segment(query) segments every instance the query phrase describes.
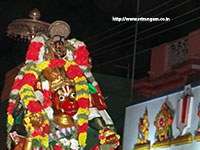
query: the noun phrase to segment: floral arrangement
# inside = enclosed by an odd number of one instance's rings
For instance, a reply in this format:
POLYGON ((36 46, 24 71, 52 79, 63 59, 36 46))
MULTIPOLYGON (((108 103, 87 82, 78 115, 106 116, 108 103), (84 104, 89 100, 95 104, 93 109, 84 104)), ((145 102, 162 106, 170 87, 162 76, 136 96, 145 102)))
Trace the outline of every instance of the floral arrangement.
POLYGON ((76 39, 72 39, 67 41, 72 46, 74 50, 69 53, 68 51, 67 55, 68 53, 67 57, 70 58, 76 62, 84 73, 84 74, 88 81, 92 83, 92 84, 98 91, 98 93, 102 95, 102 94, 98 85, 98 84, 93 76, 91 72, 91 64, 89 64, 89 53, 87 49, 86 50, 86 45, 82 42, 76 39))
MULTIPOLYGON (((84 43, 75 39, 67 40, 67 44, 65 46, 66 52, 66 56, 62 58, 58 59, 54 59, 46 60, 44 56, 48 53, 51 41, 50 41, 43 35, 39 35, 34 38, 31 43, 27 52, 25 66, 20 69, 20 71, 15 79, 15 81, 11 91, 9 102, 8 111, 8 115, 7 132, 9 133, 12 129, 13 125, 15 124, 15 120, 12 114, 16 104, 20 102, 27 111, 25 115, 23 120, 24 124, 27 134, 32 136, 33 146, 36 147, 41 147, 47 149, 49 145, 49 136, 53 135, 54 140, 56 141, 55 150, 62 150, 67 147, 73 150, 78 150, 79 146, 83 149, 86 145, 88 125, 89 107, 89 89, 88 82, 94 86, 98 94, 102 95, 97 82, 95 80, 91 72, 91 64, 89 64, 89 53, 84 43), (77 131, 73 132, 77 135, 71 137, 71 139, 63 138, 59 139, 60 137, 55 130, 51 130, 51 121, 53 117, 53 111, 52 106, 50 86, 48 81, 42 76, 42 71, 47 68, 54 68, 57 67, 64 67, 66 74, 75 81, 76 98, 75 98, 79 105, 77 113, 76 123, 77 131), (38 81, 42 81, 42 92, 43 96, 42 101, 38 99, 37 95, 35 91, 36 84, 38 81), (55 134, 58 137, 54 137, 55 134)), ((119 144, 119 135, 115 135, 117 139, 116 144, 111 144, 107 143, 107 136, 104 134, 111 129, 107 127, 99 131, 100 148, 105 149, 116 148, 119 144)), ((8 134, 7 143, 9 149, 11 149, 11 139, 8 134)))
POLYGON ((117 133, 116 135, 109 126, 106 126, 106 127, 100 130, 99 131, 99 137, 98 137, 100 141, 100 145, 97 146, 100 147, 105 150, 107 149, 111 150, 110 149, 118 148, 116 147, 119 146, 119 141, 120 137, 117 133), (115 144, 110 144, 108 141, 109 137, 110 139, 111 137, 116 138, 116 140, 115 144))
MULTIPOLYGON (((33 67, 31 68, 24 67, 24 70, 23 75, 19 75, 20 78, 16 78, 16 79, 12 88, 12 91, 16 91, 17 96, 19 93, 20 100, 24 108, 26 108, 28 111, 24 119, 25 124, 24 124, 26 129, 28 133, 28 135, 32 135, 34 141, 35 140, 41 141, 43 147, 48 147, 48 142, 49 126, 48 117, 47 119, 46 113, 43 108, 41 104, 39 103, 35 97, 34 91, 34 87, 36 82, 38 78, 38 74, 35 72, 33 67), (32 116, 36 114, 40 114, 42 117, 41 127, 34 127, 32 124, 34 123, 30 120, 35 118, 32 116)), ((14 123, 14 120, 12 114, 13 109, 16 102, 16 100, 12 100, 11 98, 8 108, 8 131, 10 131, 14 123)))
MULTIPOLYGON (((46 113, 44 109, 52 105, 50 98, 50 92, 47 87, 44 91, 44 97, 43 106, 38 102, 35 96, 34 91, 34 87, 36 82, 40 79, 41 73, 45 68, 49 67, 51 68, 64 66, 66 73, 70 78, 74 80, 76 84, 75 88, 76 92, 76 99, 79 105, 79 108, 77 113, 78 139, 79 144, 82 148, 86 146, 87 133, 88 125, 88 121, 89 109, 88 111, 89 104, 88 97, 89 93, 88 88, 87 81, 82 70, 79 67, 74 61, 68 61, 65 59, 57 59, 44 61, 42 57, 37 55, 44 55, 44 52, 40 52, 44 50, 44 46, 45 38, 43 37, 38 38, 33 40, 29 47, 26 58, 26 66, 23 67, 16 78, 11 92, 8 109, 8 134, 12 128, 14 124, 14 119, 12 115, 13 110, 16 102, 19 100, 28 111, 24 119, 26 129, 29 135, 32 135, 33 140, 41 141, 39 142, 42 143, 42 147, 48 147, 48 142, 49 124, 48 119, 46 113), (31 122, 33 114, 39 114, 42 116, 41 127, 37 127, 33 125, 35 123, 31 122), (42 38, 44 42, 40 42, 42 38)), ((8 139, 8 147, 10 150, 10 143, 8 139)))

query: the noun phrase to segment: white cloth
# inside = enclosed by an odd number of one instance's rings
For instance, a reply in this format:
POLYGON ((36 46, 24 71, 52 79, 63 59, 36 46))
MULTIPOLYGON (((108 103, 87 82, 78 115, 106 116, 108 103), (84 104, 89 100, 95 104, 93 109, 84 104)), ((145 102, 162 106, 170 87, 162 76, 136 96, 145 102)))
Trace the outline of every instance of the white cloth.
POLYGON ((107 125, 112 125, 113 123, 112 119, 111 118, 107 112, 106 110, 102 110, 100 111, 96 108, 92 107, 94 108, 89 108, 90 114, 89 115, 89 119, 87 120, 91 120, 97 117, 102 117, 106 124, 107 125))

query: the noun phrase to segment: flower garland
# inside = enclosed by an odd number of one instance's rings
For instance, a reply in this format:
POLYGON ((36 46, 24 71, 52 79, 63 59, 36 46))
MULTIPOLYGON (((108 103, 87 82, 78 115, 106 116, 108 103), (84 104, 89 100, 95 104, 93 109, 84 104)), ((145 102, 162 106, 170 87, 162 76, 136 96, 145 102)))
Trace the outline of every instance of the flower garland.
POLYGON ((44 101, 43 99, 43 104, 44 108, 46 108, 50 106, 51 108, 52 106, 52 102, 50 96, 51 98, 51 91, 46 89, 43 90, 44 101))
MULTIPOLYGON (((7 133, 8 133, 10 132, 14 123, 14 119, 12 115, 13 110, 15 105, 17 104, 15 103, 19 100, 18 96, 19 90, 12 87, 12 89, 10 95, 9 104, 7 110, 7 133)), ((17 80, 21 80, 23 78, 24 72, 24 67, 22 67, 19 72, 15 79, 15 81, 17 80)), ((9 135, 10 134, 7 134, 7 148, 10 150, 11 148, 11 139, 9 135)))
POLYGON ((99 145, 101 148, 106 150, 107 148, 111 149, 112 148, 117 148, 119 145, 119 141, 120 137, 117 133, 116 135, 109 126, 106 126, 106 127, 100 130, 99 131, 99 137, 98 137, 100 141, 100 145, 99 145), (117 139, 118 140, 114 143, 116 144, 109 144, 107 143, 107 139, 110 137, 114 137, 114 135, 117 139))
MULTIPOLYGON (((80 68, 75 64, 77 63, 67 61, 63 59, 58 59, 50 61, 45 61, 35 66, 31 66, 25 73, 22 80, 16 80, 13 86, 14 89, 18 89, 19 90, 19 94, 23 104, 28 109, 30 113, 39 113, 46 114, 46 113, 43 109, 43 107, 39 104, 35 98, 34 94, 34 90, 33 88, 37 79, 38 79, 38 75, 37 72, 40 72, 46 68, 49 67, 53 68, 54 67, 64 66, 65 69, 68 76, 75 81, 76 85, 75 87, 77 95, 76 98, 79 104, 78 115, 78 137, 79 145, 83 147, 87 146, 86 145, 86 143, 88 124, 88 117, 89 113, 88 106, 89 108, 88 96, 89 92, 88 91, 87 81, 83 73, 80 68)), ((39 134, 33 134, 34 132, 33 128, 34 129, 29 120, 30 119, 30 114, 28 113, 25 118, 26 119, 26 124, 25 126, 29 133, 31 133, 33 137, 34 138, 38 139, 38 136, 42 136, 39 134)), ((14 120, 11 113, 14 107, 14 103, 10 103, 8 109, 9 114, 8 117, 8 124, 12 126, 14 122, 14 120)), ((48 122, 44 122, 43 126, 49 125, 48 122)), ((43 138, 41 138, 42 143, 46 143, 48 143, 43 141, 43 138)), ((46 147, 48 147, 48 145, 46 144, 42 144, 46 147)), ((45 140, 46 142, 46 137, 45 140)))
POLYGON ((79 105, 79 108, 77 113, 78 135, 78 140, 79 144, 82 148, 86 146, 87 134, 88 126, 89 104, 88 97, 89 93, 88 88, 88 83, 85 77, 86 76, 88 80, 98 91, 101 94, 98 84, 95 80, 92 74, 88 63, 88 59, 89 53, 84 43, 75 39, 67 40, 67 48, 66 46, 67 54, 66 59, 57 59, 45 61, 44 60, 45 49, 48 49, 48 42, 46 36, 40 35, 32 40, 27 53, 26 60, 26 66, 21 69, 18 76, 17 76, 11 92, 11 97, 9 101, 8 114, 8 132, 10 131, 14 123, 14 119, 12 113, 14 107, 19 93, 23 106, 29 110, 24 119, 25 121, 25 127, 29 134, 33 135, 33 138, 41 142, 44 147, 47 147, 48 140, 47 136, 49 132, 49 124, 47 115, 45 111, 48 106, 52 106, 51 98, 51 93, 49 87, 43 90, 43 94, 44 98, 43 102, 43 106, 39 103, 37 101, 34 94, 34 86, 41 74, 42 70, 48 67, 52 68, 56 67, 60 67, 64 66, 66 73, 69 77, 75 81, 76 99, 79 105), (42 122, 41 128, 34 127, 30 120, 32 113, 38 113, 44 115, 42 122), (47 127, 48 131, 43 128, 47 127), (41 133, 44 131, 45 135, 41 133))
MULTIPOLYGON (((76 139, 72 138, 69 140, 65 138, 63 138, 58 141, 63 144, 63 145, 69 149, 70 148, 72 150, 78 150, 79 149, 78 142, 76 139)), ((59 144, 56 144, 54 148, 56 150, 62 150, 62 146, 59 146, 59 144)))
MULTIPOLYGON (((17 92, 19 95, 22 104, 24 108, 26 108, 28 111, 24 118, 24 125, 26 130, 28 134, 32 136, 33 140, 41 141, 43 147, 48 147, 48 143, 49 125, 48 118, 42 106, 37 100, 35 96, 34 89, 35 84, 38 79, 39 74, 35 70, 34 66, 25 66, 24 69, 24 73, 21 78, 16 78, 16 79, 12 88, 13 90, 17 90, 17 92), (41 127, 35 127, 32 125, 33 121, 36 118, 32 115, 36 115, 34 114, 39 114, 43 117, 41 127)), ((9 104, 8 109, 8 124, 9 128, 8 131, 10 131, 14 123, 14 119, 12 115, 12 112, 14 108, 13 105, 17 102, 15 101, 14 101, 9 104)), ((35 125, 38 122, 36 121, 35 125)), ((9 145, 8 148, 10 148, 9 145)))
POLYGON ((46 68, 46 67, 50 67, 52 68, 64 65, 65 70, 67 75, 72 79, 75 81, 76 87, 75 85, 76 93, 76 99, 79 105, 78 114, 78 134, 79 140, 78 138, 79 144, 80 146, 84 147, 86 146, 86 142, 88 125, 88 121, 89 109, 88 111, 89 104, 88 97, 89 93, 88 90, 87 81, 81 69, 77 66, 75 62, 69 61, 67 61, 63 59, 55 59, 57 60, 47 61, 37 65, 37 70, 41 71, 40 72, 46 68))
POLYGON ((45 35, 41 34, 35 37, 35 38, 31 40, 31 44, 29 46, 26 56, 25 60, 27 61, 25 62, 26 64, 32 62, 36 63, 40 63, 44 61, 44 57, 43 57, 45 53, 45 46, 47 39, 47 37, 45 35))
POLYGON ((102 94, 98 85, 98 84, 93 76, 91 72, 91 67, 89 63, 89 53, 86 47, 85 43, 73 38, 74 39, 68 40, 66 41, 69 43, 73 46, 74 52, 73 50, 73 54, 69 55, 68 58, 74 58, 71 60, 74 60, 79 66, 84 73, 84 74, 89 82, 91 82, 94 87, 98 90, 98 93, 102 95, 102 94))

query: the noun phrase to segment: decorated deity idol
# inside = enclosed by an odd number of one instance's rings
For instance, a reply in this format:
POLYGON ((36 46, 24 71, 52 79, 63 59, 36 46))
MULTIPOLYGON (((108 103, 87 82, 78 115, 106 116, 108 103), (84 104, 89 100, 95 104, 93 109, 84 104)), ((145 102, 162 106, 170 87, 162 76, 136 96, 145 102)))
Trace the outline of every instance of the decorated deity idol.
POLYGON ((24 66, 20 70, 15 79, 15 81, 11 91, 8 109, 8 121, 7 126, 8 134, 7 141, 8 149, 21 150, 74 150, 85 149, 88 140, 87 135, 88 128, 93 128, 99 132, 99 143, 90 149, 98 150, 115 149, 119 144, 119 136, 115 131, 113 127, 113 123, 106 111, 107 107, 97 82, 95 80, 91 72, 91 60, 89 57, 89 53, 84 43, 75 39, 66 40, 70 32, 70 27, 65 21, 56 21, 49 26, 49 38, 42 34, 38 34, 31 42, 28 49, 24 66))
POLYGON ((148 114, 147 109, 146 107, 145 112, 143 116, 143 118, 140 118, 138 128, 138 144, 143 144, 148 142, 148 134, 149 132, 148 127, 149 129, 148 114))
POLYGON ((171 145, 172 133, 173 114, 173 112, 167 104, 165 101, 162 106, 160 112, 157 114, 156 119, 154 122, 154 126, 156 127, 155 138, 156 142, 154 143, 152 147, 154 148, 163 147, 167 147, 171 145))
POLYGON ((148 114, 147 108, 145 108, 145 113, 143 115, 143 119, 142 116, 139 120, 138 129, 138 142, 139 143, 135 144, 134 148, 135 150, 139 149, 138 150, 143 148, 143 149, 147 150, 145 149, 150 149, 150 141, 148 139, 149 129, 148 114))

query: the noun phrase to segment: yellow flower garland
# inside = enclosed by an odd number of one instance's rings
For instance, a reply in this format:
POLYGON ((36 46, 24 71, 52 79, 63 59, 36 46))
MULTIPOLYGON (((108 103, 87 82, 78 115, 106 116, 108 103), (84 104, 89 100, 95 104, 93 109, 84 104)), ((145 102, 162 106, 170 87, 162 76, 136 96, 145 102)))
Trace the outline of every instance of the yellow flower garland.
MULTIPOLYGON (((36 65, 36 69, 35 67, 32 67, 33 70, 24 72, 27 73, 33 73, 38 80, 38 76, 37 73, 33 71, 34 69, 40 72, 41 72, 50 65, 50 61, 45 61, 41 63, 36 65)), ((20 93, 19 93, 22 99, 28 95, 33 96, 34 91, 33 87, 32 87, 28 85, 24 85, 20 91, 20 93), (21 91, 25 90, 23 89, 28 89, 28 91, 21 94, 21 91)), ((80 145, 85 147, 86 145, 87 133, 85 132, 81 133, 80 132, 78 140, 80 145)), ((89 115, 89 111, 88 108, 79 108, 77 113, 80 114, 85 114, 87 116, 89 115)), ((87 91, 88 91, 88 87, 87 84, 82 84, 84 85, 76 85, 75 88, 76 90, 80 90, 83 89, 87 91)), ((76 65, 76 63, 72 61, 67 61, 63 59, 66 63, 64 66, 66 72, 68 68, 68 67, 72 65, 76 65)), ((74 79, 75 83, 77 83, 81 81, 85 81, 83 82, 87 83, 87 81, 85 77, 83 76, 81 77, 75 77, 74 79)), ((76 100, 79 100, 81 98, 88 98, 90 94, 82 92, 84 93, 81 94, 76 96, 76 100)), ((82 119, 84 118, 79 118, 78 121, 78 123, 80 126, 84 124, 82 123, 88 123, 88 120, 82 119)), ((34 100, 33 99, 34 98, 26 98, 24 102, 26 107, 29 103, 30 100, 34 100)), ((29 127, 31 127, 31 123, 27 123, 27 128, 29 127)), ((33 131, 32 127, 31 129, 31 131, 33 131)), ((43 144, 44 143, 42 139, 41 138, 43 144)), ((38 100, 34 99, 36 101, 38 100)), ((36 138, 38 138, 37 136, 36 138)))
MULTIPOLYGON (((25 82, 19 90, 19 95, 25 108, 27 108, 31 100, 37 102, 34 91, 34 87, 33 87, 25 82)), ((75 90, 78 91, 82 91, 77 93, 76 99, 77 101, 82 99, 83 98, 88 99, 89 95, 88 87, 86 78, 84 76, 78 77, 80 76, 76 76, 74 79, 76 85, 75 86, 75 90), (77 83, 81 82, 81 84, 77 83)), ((31 66, 25 66, 24 69, 24 75, 29 74, 33 75, 37 81, 39 78, 39 74, 50 65, 51 65, 51 61, 49 60, 43 62, 39 64, 35 64, 31 66)), ((86 123, 87 124, 88 124, 88 120, 84 118, 89 115, 89 111, 88 108, 83 108, 79 107, 77 114, 78 114, 78 118, 77 122, 80 129, 82 125, 86 123), (85 117, 81 117, 85 115, 85 117), (80 113, 80 118, 79 116, 80 113)), ((27 114, 25 115, 24 120, 25 124, 24 125, 26 130, 32 135, 34 132, 34 128, 30 121, 31 112, 28 110, 27 114)), ((83 129, 83 132, 79 133, 78 138, 79 144, 82 148, 86 146, 87 132, 87 128, 85 132, 83 129)), ((48 141, 48 136, 45 132, 45 137, 43 137, 39 135, 33 137, 33 139, 35 139, 41 142, 43 146, 48 147, 49 142, 48 141)), ((65 59, 61 59, 65 61, 64 67, 66 72, 70 66, 77 66, 77 64, 73 61, 66 61, 65 59)), ((14 119, 12 115, 12 114, 8 114, 8 124, 12 127, 14 123, 14 119)), ((46 119, 40 128, 42 132, 44 126, 46 125, 45 124, 49 125, 49 123, 47 119, 46 119)), ((41 113, 46 116, 46 112, 42 109, 40 113, 41 113)))

